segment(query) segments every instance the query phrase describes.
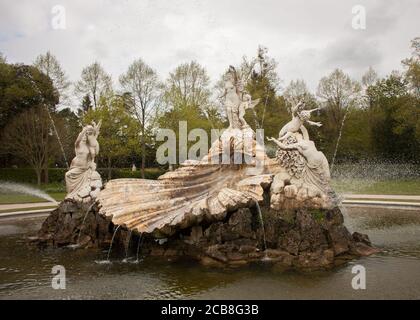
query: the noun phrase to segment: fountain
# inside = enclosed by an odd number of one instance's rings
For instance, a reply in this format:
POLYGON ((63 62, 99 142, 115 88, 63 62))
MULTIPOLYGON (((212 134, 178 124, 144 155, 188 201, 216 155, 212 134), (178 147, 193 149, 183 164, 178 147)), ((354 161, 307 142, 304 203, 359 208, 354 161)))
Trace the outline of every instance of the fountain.
POLYGON ((330 185, 330 170, 326 157, 309 137, 305 124, 318 126, 322 124, 310 121, 311 110, 305 110, 305 103, 298 103, 292 110, 292 120, 281 129, 278 138, 267 138, 278 146, 276 156, 273 160, 266 155, 264 146, 243 118, 244 110, 253 108, 260 101, 251 99, 234 68, 230 67, 225 78, 224 104, 230 125, 212 145, 207 155, 196 161, 186 160, 178 169, 165 173, 156 180, 138 179, 117 179, 108 181, 104 188, 93 160, 100 149, 97 140, 100 124, 84 127, 76 142, 76 157, 66 175, 68 195, 56 210, 47 218, 38 234, 38 245, 64 246, 75 242, 81 223, 85 225, 83 247, 108 247, 108 259, 113 246, 123 245, 132 232, 137 239, 137 262, 141 245, 143 256, 159 256, 166 259, 190 258, 212 266, 239 265, 266 260, 291 268, 329 268, 355 258, 378 252, 372 246, 367 236, 356 232, 351 234, 344 225, 343 216, 336 202, 336 196, 330 185), (231 159, 239 155, 243 163, 219 163, 221 159, 231 159), (89 154, 77 151, 81 147, 89 149, 89 154), (86 208, 92 213, 87 220, 85 213, 86 208))
POLYGON ((1 181, 0 179, 0 191, 4 192, 17 193, 25 194, 44 199, 49 202, 51 202, 57 205, 57 201, 45 192, 36 188, 32 187, 28 185, 22 184, 6 181, 1 181))

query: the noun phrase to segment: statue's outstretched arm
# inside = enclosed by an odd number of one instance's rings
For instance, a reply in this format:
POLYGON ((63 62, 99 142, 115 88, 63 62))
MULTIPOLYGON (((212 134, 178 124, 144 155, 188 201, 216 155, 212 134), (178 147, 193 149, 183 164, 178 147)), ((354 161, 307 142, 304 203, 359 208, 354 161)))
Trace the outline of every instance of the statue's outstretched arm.
POLYGON ((321 125, 322 127, 322 123, 320 122, 315 122, 308 120, 306 122, 311 125, 320 127, 321 125))
POLYGON ((82 140, 84 133, 85 135, 86 130, 84 127, 81 132, 79 134, 75 142, 75 147, 78 147, 80 143, 82 140))
POLYGON ((275 138, 271 137, 272 138, 266 138, 270 141, 273 141, 275 143, 282 149, 289 149, 287 150, 293 149, 297 149, 298 147, 298 145, 296 144, 290 144, 288 145, 284 144, 275 138))
POLYGON ((300 129, 302 133, 304 141, 305 140, 309 140, 309 135, 307 130, 306 127, 305 128, 303 124, 300 128, 300 129))

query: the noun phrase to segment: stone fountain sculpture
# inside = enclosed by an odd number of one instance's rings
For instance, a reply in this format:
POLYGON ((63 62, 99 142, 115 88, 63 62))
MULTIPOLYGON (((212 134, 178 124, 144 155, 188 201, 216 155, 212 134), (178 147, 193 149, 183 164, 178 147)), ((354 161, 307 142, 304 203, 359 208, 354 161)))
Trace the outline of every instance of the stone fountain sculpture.
POLYGON ((72 199, 76 201, 81 201, 86 203, 90 202, 96 198, 102 186, 102 180, 99 174, 96 170, 95 158, 99 152, 99 144, 97 140, 101 125, 101 121, 97 124, 94 122, 90 125, 85 126, 79 134, 75 143, 75 157, 71 163, 70 170, 65 175, 66 186, 67 192, 66 199, 72 199))
POLYGON ((301 268, 332 267, 355 257, 376 252, 372 247, 367 236, 355 232, 351 234, 344 225, 343 217, 330 187, 330 174, 327 160, 310 139, 304 124, 322 125, 309 120, 312 110, 305 110, 303 102, 292 108, 292 120, 281 129, 278 138, 268 138, 278 146, 276 159, 267 158, 262 141, 257 141, 256 134, 244 119, 245 110, 253 107, 258 103, 244 90, 243 83, 234 68, 230 67, 225 79, 224 104, 229 122, 229 126, 201 160, 184 162, 177 170, 165 173, 156 180, 138 179, 111 179, 99 193, 82 192, 92 186, 92 177, 97 172, 91 164, 98 150, 94 147, 99 128, 95 125, 83 130, 76 143, 76 159, 66 178, 69 188, 68 198, 82 204, 88 194, 91 199, 90 208, 82 210, 73 204, 69 205, 66 201, 48 217, 39 233, 39 243, 61 246, 72 244, 82 239, 80 245, 97 247, 104 245, 116 247, 130 248, 130 241, 136 243, 142 254, 162 256, 168 258, 190 257, 206 264, 217 265, 231 264, 236 265, 268 259, 283 266, 301 268), (237 163, 238 158, 243 162, 237 163))

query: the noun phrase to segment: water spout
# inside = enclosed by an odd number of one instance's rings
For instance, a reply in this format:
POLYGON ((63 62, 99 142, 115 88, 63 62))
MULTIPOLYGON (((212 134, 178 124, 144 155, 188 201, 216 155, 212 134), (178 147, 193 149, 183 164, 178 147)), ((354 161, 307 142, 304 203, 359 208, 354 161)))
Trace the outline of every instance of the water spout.
POLYGON ((334 165, 338 149, 342 134, 343 129, 344 127, 345 121, 347 117, 349 109, 349 107, 347 107, 345 111, 345 113, 342 120, 340 128, 339 133, 336 144, 333 156, 331 163, 331 174, 333 171, 334 165))
POLYGON ((123 262, 127 262, 128 261, 129 247, 132 234, 132 230, 130 230, 128 236, 128 241, 126 249, 126 253, 125 258, 123 261, 123 262))
POLYGON ((111 261, 108 259, 110 258, 110 254, 112 249, 112 245, 116 234, 120 227, 120 225, 118 225, 113 234, 110 245, 107 256, 107 261, 111 261))
POLYGON ((45 192, 41 190, 27 185, 0 180, 0 191, 12 192, 17 193, 25 194, 33 196, 44 199, 57 205, 57 201, 45 192))
POLYGON ((80 227, 78 237, 76 244, 78 245, 80 241, 80 239, 82 228, 85 222, 87 216, 91 209, 95 203, 94 201, 89 207, 86 212, 83 219, 81 224, 80 227))
POLYGON ((263 259, 264 260, 269 260, 269 258, 267 254, 267 245, 266 238, 265 227, 263 217, 260 206, 259 205, 258 201, 255 200, 256 207, 258 212, 260 222, 263 234, 264 251, 265 255, 263 259))
POLYGON ((136 262, 139 262, 139 252, 141 243, 143 238, 142 239, 143 234, 141 233, 139 237, 138 243, 137 245, 136 258, 136 262))

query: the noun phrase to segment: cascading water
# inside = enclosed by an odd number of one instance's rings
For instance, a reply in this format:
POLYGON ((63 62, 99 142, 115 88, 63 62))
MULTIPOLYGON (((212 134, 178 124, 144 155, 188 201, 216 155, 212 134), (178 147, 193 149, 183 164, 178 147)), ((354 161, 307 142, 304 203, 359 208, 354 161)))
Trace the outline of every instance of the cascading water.
POLYGON ((25 194, 33 196, 44 199, 57 205, 57 201, 45 192, 43 191, 27 185, 0 180, 0 191, 8 192, 25 194))
POLYGON ((267 244, 266 240, 265 227, 263 217, 260 206, 259 205, 258 201, 255 201, 256 206, 258 213, 261 226, 263 234, 264 251, 265 255, 263 259, 261 260, 269 260, 269 258, 267 254, 267 244))
POLYGON ((139 249, 140 251, 141 242, 143 238, 142 237, 143 234, 140 234, 137 246, 136 257, 136 263, 140 262, 139 261, 139 249))
POLYGON ((120 225, 118 225, 113 234, 110 245, 107 256, 107 260, 105 260, 109 262, 110 261, 109 257, 110 259, 110 255, 112 248, 113 242, 116 234, 120 227, 120 225))
POLYGON ((91 204, 86 211, 86 212, 83 219, 81 224, 80 227, 77 241, 76 245, 79 245, 80 241, 81 232, 86 219, 88 214, 92 208, 95 203, 95 202, 91 204))
POLYGON ((132 234, 132 230, 130 230, 128 236, 128 242, 127 244, 125 258, 124 257, 123 262, 127 262, 128 261, 129 247, 131 239, 132 234))
POLYGON ((335 149, 331 163, 330 170, 332 174, 334 166, 334 165, 337 153, 343 130, 345 121, 347 117, 349 109, 349 107, 347 107, 345 111, 345 113, 342 120, 340 128, 339 133, 336 144, 335 149))

